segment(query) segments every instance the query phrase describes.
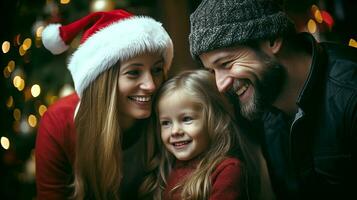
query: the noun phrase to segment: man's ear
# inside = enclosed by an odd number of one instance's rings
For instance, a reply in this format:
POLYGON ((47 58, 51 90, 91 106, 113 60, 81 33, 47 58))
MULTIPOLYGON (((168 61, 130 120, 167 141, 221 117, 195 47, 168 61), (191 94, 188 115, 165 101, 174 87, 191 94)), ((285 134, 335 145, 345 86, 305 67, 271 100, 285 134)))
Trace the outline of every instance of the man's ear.
POLYGON ((275 39, 271 39, 270 41, 269 46, 270 51, 274 54, 278 53, 282 46, 283 41, 281 37, 275 39))

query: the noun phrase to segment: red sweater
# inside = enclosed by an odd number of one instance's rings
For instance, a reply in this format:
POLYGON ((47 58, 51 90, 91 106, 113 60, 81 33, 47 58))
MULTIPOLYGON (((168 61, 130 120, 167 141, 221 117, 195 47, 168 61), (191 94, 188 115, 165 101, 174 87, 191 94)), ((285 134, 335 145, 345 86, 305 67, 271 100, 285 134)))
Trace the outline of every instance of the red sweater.
POLYGON ((79 100, 78 96, 75 93, 59 100, 48 109, 42 118, 39 127, 36 142, 36 146, 35 150, 36 154, 36 173, 37 195, 37 199, 50 199, 54 200, 59 199, 68 199, 72 193, 72 190, 68 187, 73 181, 72 168, 74 161, 75 153, 75 138, 74 115, 74 111, 79 100))
MULTIPOLYGON (((60 200, 69 199, 73 192, 73 188, 69 187, 73 181, 73 166, 75 158, 75 144, 76 136, 74 122, 74 112, 79 100, 77 94, 73 94, 59 100, 49 108, 42 118, 40 124, 37 135, 35 153, 36 151, 36 173, 37 195, 37 200, 60 200)), ((123 159, 124 165, 123 167, 124 175, 122 182, 120 195, 123 200, 136 200, 137 190, 144 176, 143 164, 142 162, 143 158, 140 152, 144 152, 144 138, 139 135, 135 135, 135 141, 131 140, 130 143, 126 143, 127 148, 123 150, 124 155, 123 159)))
MULTIPOLYGON (((212 185, 209 200, 234 200, 239 199, 240 195, 241 166, 240 161, 235 158, 227 158, 220 163, 216 168, 216 170, 212 173, 211 177, 211 181, 212 185)), ((168 183, 164 192, 164 200, 181 200, 180 193, 182 191, 175 191, 171 196, 169 193, 178 183, 186 177, 190 175, 196 168, 197 162, 177 162, 174 167, 168 179, 168 183)))

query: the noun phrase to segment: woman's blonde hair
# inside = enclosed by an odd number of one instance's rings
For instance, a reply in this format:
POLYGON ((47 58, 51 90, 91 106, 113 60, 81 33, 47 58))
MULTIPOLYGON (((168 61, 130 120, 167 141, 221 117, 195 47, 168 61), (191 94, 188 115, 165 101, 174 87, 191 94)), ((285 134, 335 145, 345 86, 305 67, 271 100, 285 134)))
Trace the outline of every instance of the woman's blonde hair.
POLYGON ((119 67, 115 66, 104 72, 93 82, 86 89, 83 93, 80 106, 75 118, 75 122, 77 134, 76 145, 75 178, 74 182, 75 190, 75 197, 78 199, 83 199, 89 196, 93 198, 98 199, 118 198, 117 194, 121 182, 122 174, 122 166, 120 165, 122 157, 121 140, 122 133, 121 133, 118 116, 118 107, 117 103, 118 95, 118 83, 119 67))
MULTIPOLYGON (((120 64, 118 63, 101 74, 84 90, 78 111, 75 118, 76 134, 76 148, 74 172, 74 193, 73 197, 77 199, 91 198, 96 199, 119 199, 119 190, 123 176, 123 166, 122 162, 123 156, 122 146, 123 136, 123 132, 120 125, 119 115, 120 105, 118 105, 119 92, 118 85, 118 80, 120 69, 120 64)), ((145 165, 150 168, 154 151, 155 142, 153 136, 152 129, 147 129, 143 128, 143 136, 146 142, 145 147, 145 152, 137 152, 143 154, 145 165)), ((148 52, 157 53, 161 55, 163 50, 148 50, 148 52)), ((163 76, 166 77, 167 69, 165 67, 163 76)), ((145 119, 146 122, 151 119, 145 119)), ((143 123, 145 125, 151 123, 143 123)))
MULTIPOLYGON (((260 162, 261 158, 256 160, 261 152, 257 152, 258 146, 250 141, 249 137, 244 137, 243 132, 239 130, 233 107, 225 96, 220 94, 215 84, 214 76, 206 70, 193 70, 184 72, 167 81, 159 91, 154 105, 157 107, 158 102, 163 97, 179 91, 185 93, 198 104, 202 107, 203 115, 205 118, 206 129, 210 139, 210 148, 201 156, 196 169, 187 178, 183 180, 169 192, 181 191, 181 198, 185 200, 199 200, 208 199, 211 192, 211 180, 210 176, 214 171, 219 163, 229 156, 237 155, 242 162, 243 177, 241 186, 242 196, 248 196, 252 193, 261 197, 267 195, 266 190, 260 190, 260 184, 270 184, 268 179, 260 180, 262 176, 268 176, 266 170, 261 170, 267 167, 260 162), (253 183, 259 187, 254 186, 250 192, 246 188, 253 183), (261 168, 255 165, 263 166, 261 168)), ((161 141, 159 124, 156 123, 157 128, 156 141, 162 149, 157 155, 157 167, 145 180, 140 190, 143 197, 155 199, 162 199, 162 194, 166 186, 168 177, 172 169, 175 158, 166 149, 161 141)))

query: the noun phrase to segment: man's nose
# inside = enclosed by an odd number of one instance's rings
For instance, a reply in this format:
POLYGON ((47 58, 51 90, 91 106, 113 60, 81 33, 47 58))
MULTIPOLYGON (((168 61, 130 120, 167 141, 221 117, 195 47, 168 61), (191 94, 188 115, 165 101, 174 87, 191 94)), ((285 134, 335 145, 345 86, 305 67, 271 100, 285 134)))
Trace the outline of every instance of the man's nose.
POLYGON ((216 72, 215 70, 215 75, 216 83, 218 90, 223 93, 224 92, 225 92, 230 88, 233 83, 234 79, 227 74, 227 72, 218 70, 216 72))

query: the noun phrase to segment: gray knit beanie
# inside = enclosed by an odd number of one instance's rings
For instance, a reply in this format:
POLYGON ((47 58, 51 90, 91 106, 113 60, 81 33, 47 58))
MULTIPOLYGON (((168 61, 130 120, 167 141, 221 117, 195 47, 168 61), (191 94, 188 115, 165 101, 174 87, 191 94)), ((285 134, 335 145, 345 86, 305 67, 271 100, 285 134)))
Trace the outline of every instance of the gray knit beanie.
POLYGON ((278 5, 271 0, 203 0, 196 10, 190 15, 191 29, 189 37, 191 55, 196 60, 201 53, 220 48, 229 47, 235 44, 243 43, 258 39, 267 39, 287 33, 289 31, 294 30, 294 24, 280 8, 278 5))

